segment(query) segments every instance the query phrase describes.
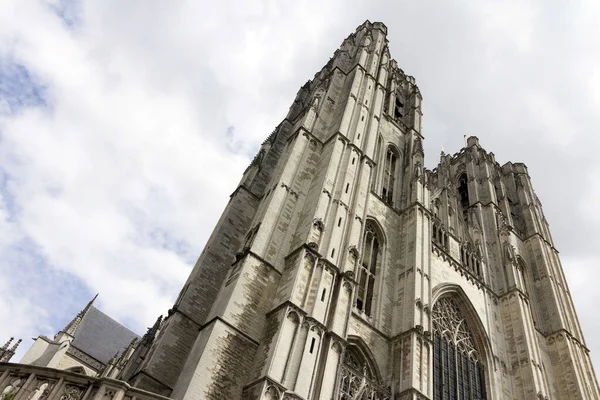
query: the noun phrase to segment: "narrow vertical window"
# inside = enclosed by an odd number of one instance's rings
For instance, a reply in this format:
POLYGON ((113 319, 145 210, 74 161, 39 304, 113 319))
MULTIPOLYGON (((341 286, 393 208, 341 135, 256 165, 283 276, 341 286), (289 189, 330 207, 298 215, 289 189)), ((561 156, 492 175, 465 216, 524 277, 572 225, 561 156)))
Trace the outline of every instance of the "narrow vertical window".
POLYGON ((335 251, 335 247, 333 250, 332 248, 331 257, 334 257, 335 251))
POLYGON ((321 301, 323 302, 325 300, 326 290, 327 289, 323 289, 321 296, 321 301))
POLYGON ((348 182, 345 189, 345 193, 348 193, 349 188, 349 184, 348 182))
POLYGON ((315 342, 315 338, 313 337, 311 341, 310 349, 309 351, 312 355, 314 348, 315 342))
POLYGON ((404 115, 404 105, 402 95, 398 94, 397 93, 396 98, 394 110, 394 118, 397 119, 402 119, 404 115))
POLYGON ((367 316, 371 316, 373 295, 374 294, 375 278, 377 271, 377 265, 380 248, 380 242, 373 223, 369 221, 366 226, 363 242, 363 246, 362 259, 358 276, 358 287, 356 303, 356 308, 366 314, 367 316))
POLYGON ((462 210, 463 210, 463 217, 466 221, 467 217, 467 210, 470 204, 469 198, 468 187, 468 181, 466 173, 463 173, 459 179, 458 191, 462 210))
POLYGON ((341 226, 342 218, 340 217, 338 221, 338 222, 337 226, 340 227, 341 226))
POLYGON ((396 167, 398 156, 394 149, 390 146, 387 151, 384 166, 383 182, 382 193, 382 197, 385 202, 393 206, 395 183, 396 171, 396 167))

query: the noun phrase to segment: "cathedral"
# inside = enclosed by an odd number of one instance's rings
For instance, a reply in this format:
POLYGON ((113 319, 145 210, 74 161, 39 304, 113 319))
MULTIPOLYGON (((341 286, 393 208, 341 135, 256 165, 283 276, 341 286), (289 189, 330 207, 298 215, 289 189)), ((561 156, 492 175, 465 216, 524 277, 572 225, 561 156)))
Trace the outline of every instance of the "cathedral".
POLYGON ((267 137, 241 179, 173 307, 141 338, 124 327, 112 329, 112 343, 97 344, 93 329, 84 333, 92 305, 53 341, 59 347, 68 342, 79 358, 77 371, 70 363, 47 363, 56 358, 46 343, 17 364, 0 363, 0 392, 9 399, 128 400, 140 399, 257 400, 600 400, 600 390, 550 229, 524 163, 501 163, 472 136, 457 154, 441 154, 437 167, 430 171, 423 166, 422 95, 413 77, 404 73, 389 54, 386 25, 366 21, 344 40, 327 64, 301 88, 283 121, 267 137), (87 366, 86 355, 98 362, 87 366))

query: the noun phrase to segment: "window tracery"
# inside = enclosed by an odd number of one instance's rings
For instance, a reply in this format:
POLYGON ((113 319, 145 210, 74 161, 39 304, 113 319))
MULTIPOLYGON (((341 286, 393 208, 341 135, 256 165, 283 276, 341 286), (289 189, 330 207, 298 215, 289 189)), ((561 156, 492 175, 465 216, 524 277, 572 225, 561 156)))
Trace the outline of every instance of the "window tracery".
POLYGON ((354 346, 350 346, 346 351, 341 369, 341 379, 338 399, 343 400, 390 400, 390 395, 389 390, 376 381, 374 374, 365 358, 360 354, 354 346))
POLYGON ((444 297, 437 302, 433 309, 432 320, 434 335, 434 400, 483 400, 487 399, 485 390, 484 371, 479 355, 476 349, 474 338, 460 309, 455 300, 449 297, 444 297))

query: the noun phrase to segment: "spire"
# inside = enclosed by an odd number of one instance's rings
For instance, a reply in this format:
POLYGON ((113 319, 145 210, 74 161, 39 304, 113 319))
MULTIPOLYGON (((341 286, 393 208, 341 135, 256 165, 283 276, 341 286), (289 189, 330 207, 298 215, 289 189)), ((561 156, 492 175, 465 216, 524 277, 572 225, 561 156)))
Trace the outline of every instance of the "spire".
POLYGON ((10 350, 11 351, 14 353, 14 352, 19 345, 22 341, 22 339, 19 339, 13 346, 10 350))
POLYGON ((9 362, 13 355, 14 355, 17 348, 22 341, 21 339, 14 343, 14 345, 9 350, 9 347, 11 343, 14 339, 14 337, 11 337, 8 342, 3 345, 0 349, 0 362, 9 362))
POLYGON ((98 296, 98 292, 94 297, 86 306, 61 332, 74 336, 83 318, 87 313, 92 306, 94 302, 98 296))
POLYGON ((4 350, 8 350, 9 347, 11 343, 14 339, 14 337, 10 337, 10 339, 1 347, 0 348, 0 352, 2 352, 4 350))

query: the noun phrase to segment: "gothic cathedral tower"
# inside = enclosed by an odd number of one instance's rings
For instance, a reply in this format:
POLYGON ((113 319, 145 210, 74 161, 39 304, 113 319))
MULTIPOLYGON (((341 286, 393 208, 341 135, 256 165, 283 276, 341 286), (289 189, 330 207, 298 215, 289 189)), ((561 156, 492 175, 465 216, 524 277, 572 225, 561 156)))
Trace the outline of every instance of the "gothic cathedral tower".
POLYGON ((223 400, 300 399, 346 400, 423 399, 553 400, 600 399, 598 385, 549 228, 524 164, 507 163, 501 167, 473 136, 459 153, 443 156, 433 172, 424 168, 421 95, 414 78, 405 74, 390 57, 384 24, 366 22, 345 40, 324 68, 301 88, 286 118, 267 138, 239 184, 169 315, 145 336, 121 376, 136 386, 177 399, 223 400))

